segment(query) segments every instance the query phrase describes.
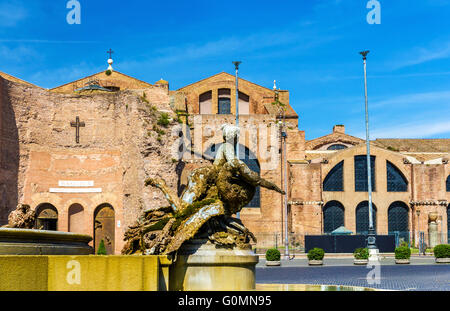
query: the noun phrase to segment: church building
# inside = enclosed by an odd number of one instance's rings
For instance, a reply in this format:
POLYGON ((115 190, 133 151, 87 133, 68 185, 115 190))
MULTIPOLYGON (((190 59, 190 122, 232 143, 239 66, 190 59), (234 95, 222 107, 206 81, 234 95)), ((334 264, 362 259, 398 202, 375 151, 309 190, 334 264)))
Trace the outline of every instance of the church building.
MULTIPOLYGON (((143 186, 147 177, 162 177, 172 189, 180 194, 186 186, 188 174, 195 168, 210 164, 222 141, 221 124, 236 122, 236 105, 239 112, 240 140, 239 144, 240 158, 254 171, 288 191, 286 196, 264 189, 257 189, 255 197, 239 214, 244 223, 256 236, 260 247, 282 244, 285 228, 285 204, 287 208, 288 235, 291 241, 301 245, 305 234, 328 234, 342 226, 357 234, 365 234, 368 229, 366 146, 363 139, 346 134, 345 125, 335 125, 329 135, 309 140, 305 140, 305 132, 298 114, 289 103, 289 91, 276 89, 270 83, 265 87, 240 78, 237 102, 235 76, 222 72, 173 91, 163 78, 152 84, 113 70, 111 59, 109 69, 47 90, 0 71, 0 226, 7 223, 9 213, 20 203, 30 205, 37 215, 36 228, 90 234, 95 248, 103 239, 109 254, 119 254, 124 244, 123 234, 144 210, 167 205, 167 201, 158 190, 143 186)), ((378 234, 398 233, 402 239, 415 242, 419 231, 427 232, 430 221, 437 222, 441 243, 450 243, 450 139, 376 139, 371 142, 372 187, 375 227, 378 234)))

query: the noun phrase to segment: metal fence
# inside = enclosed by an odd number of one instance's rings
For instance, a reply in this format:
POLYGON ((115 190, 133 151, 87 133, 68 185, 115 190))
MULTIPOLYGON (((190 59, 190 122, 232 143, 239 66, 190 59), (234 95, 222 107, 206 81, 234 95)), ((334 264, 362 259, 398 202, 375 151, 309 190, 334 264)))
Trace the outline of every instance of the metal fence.
MULTIPOLYGON (((436 241, 431 241, 428 232, 420 232, 397 231, 395 232, 377 232, 377 235, 383 236, 384 235, 393 235, 395 238, 395 245, 396 247, 400 246, 403 242, 407 243, 409 247, 419 249, 420 252, 430 248, 430 245, 437 244, 450 244, 449 238, 447 232, 439 232, 437 235, 436 241)), ((285 243, 284 234, 277 232, 272 233, 263 233, 255 234, 257 241, 256 243, 252 242, 253 250, 258 254, 264 254, 268 248, 277 248, 284 255, 285 243)), ((317 235, 316 233, 312 234, 305 233, 305 234, 290 233, 288 236, 289 252, 290 254, 303 253, 305 252, 305 235, 317 235)), ((354 235, 367 235, 363 232, 360 234, 351 234, 354 235)))
MULTIPOLYGON (((256 243, 252 243, 253 248, 257 254, 261 254, 265 253, 267 249, 276 248, 280 250, 283 255, 285 247, 285 243, 284 234, 277 232, 272 233, 263 233, 255 234, 257 241, 256 243)), ((298 234, 292 233, 288 235, 289 253, 304 253, 304 248, 305 234, 298 234)))

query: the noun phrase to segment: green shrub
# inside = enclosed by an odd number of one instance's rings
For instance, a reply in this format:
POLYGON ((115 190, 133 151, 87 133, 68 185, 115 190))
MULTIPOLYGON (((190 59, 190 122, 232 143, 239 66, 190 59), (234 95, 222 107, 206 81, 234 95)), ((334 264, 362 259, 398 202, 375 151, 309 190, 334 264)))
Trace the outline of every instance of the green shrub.
POLYGON ((278 249, 272 248, 274 249, 268 249, 266 252, 266 261, 279 261, 281 256, 280 251, 278 249))
POLYGON ((365 260, 369 258, 369 252, 368 248, 357 248, 354 252, 354 258, 356 259, 365 260))
POLYGON ((435 258, 450 258, 450 245, 448 244, 441 244, 436 246, 435 246, 433 250, 435 258))
POLYGON ((102 239, 99 244, 98 250, 97 251, 97 255, 107 255, 106 248, 104 242, 104 240, 102 239))
POLYGON ((170 122, 168 113, 161 113, 161 114, 158 119, 157 124, 161 126, 166 127, 168 126, 170 122))
POLYGON ((310 250, 309 251, 307 255, 307 256, 309 260, 322 260, 324 258, 324 254, 325 254, 324 250, 320 248, 314 248, 310 250))
POLYGON ((411 251, 409 247, 405 246, 400 246, 395 249, 395 259, 409 259, 411 255, 411 251))

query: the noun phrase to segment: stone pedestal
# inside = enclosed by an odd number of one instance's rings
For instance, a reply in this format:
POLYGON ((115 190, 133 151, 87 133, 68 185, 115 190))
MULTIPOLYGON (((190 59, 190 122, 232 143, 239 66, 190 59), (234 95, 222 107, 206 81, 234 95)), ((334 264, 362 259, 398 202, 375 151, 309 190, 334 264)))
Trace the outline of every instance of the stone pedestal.
POLYGON ((437 223, 434 222, 429 224, 428 229, 429 241, 429 245, 427 245, 431 248, 435 248, 434 247, 439 244, 438 239, 438 227, 437 223))
POLYGON ((430 213, 429 216, 428 233, 429 239, 429 243, 428 247, 433 248, 440 243, 438 239, 438 226, 436 220, 437 222, 438 214, 436 213, 430 213))
POLYGON ((379 260, 379 250, 377 249, 369 249, 369 262, 378 262, 379 260))
POLYGON ((200 291, 230 291, 255 290, 255 267, 260 259, 250 250, 228 249, 218 248, 206 239, 194 239, 183 244, 177 253, 177 257, 174 264, 170 268, 169 290, 200 291))

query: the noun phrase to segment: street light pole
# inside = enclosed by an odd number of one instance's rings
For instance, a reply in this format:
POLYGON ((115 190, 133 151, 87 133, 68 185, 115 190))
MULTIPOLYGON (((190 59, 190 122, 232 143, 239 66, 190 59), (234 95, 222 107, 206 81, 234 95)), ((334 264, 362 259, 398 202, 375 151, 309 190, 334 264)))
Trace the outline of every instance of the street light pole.
POLYGON ((367 84, 366 56, 370 51, 364 51, 359 53, 363 56, 364 70, 364 75, 365 97, 365 112, 366 134, 367 158, 367 165, 368 187, 369 223, 369 229, 367 243, 367 247, 372 256, 377 256, 376 238, 375 233, 373 221, 372 191, 371 164, 370 150, 369 127, 368 105, 367 84))
POLYGON ((283 107, 279 103, 279 92, 276 88, 276 81, 274 81, 275 103, 278 104, 280 125, 280 140, 282 153, 281 166, 282 176, 285 194, 283 196, 283 207, 284 229, 284 233, 285 259, 290 261, 289 248, 288 223, 288 215, 287 180, 287 156, 286 143, 287 135, 286 130, 285 111, 283 107))
MULTIPOLYGON (((239 61, 235 61, 231 62, 235 65, 235 74, 236 94, 236 102, 235 107, 236 105, 235 112, 236 110, 235 117, 235 123, 236 127, 239 127, 239 92, 238 75, 239 65, 243 62, 239 61)), ((239 149, 239 135, 235 144, 235 153, 238 159, 240 158, 239 149)), ((239 211, 236 215, 238 219, 240 218, 240 214, 239 211)))

